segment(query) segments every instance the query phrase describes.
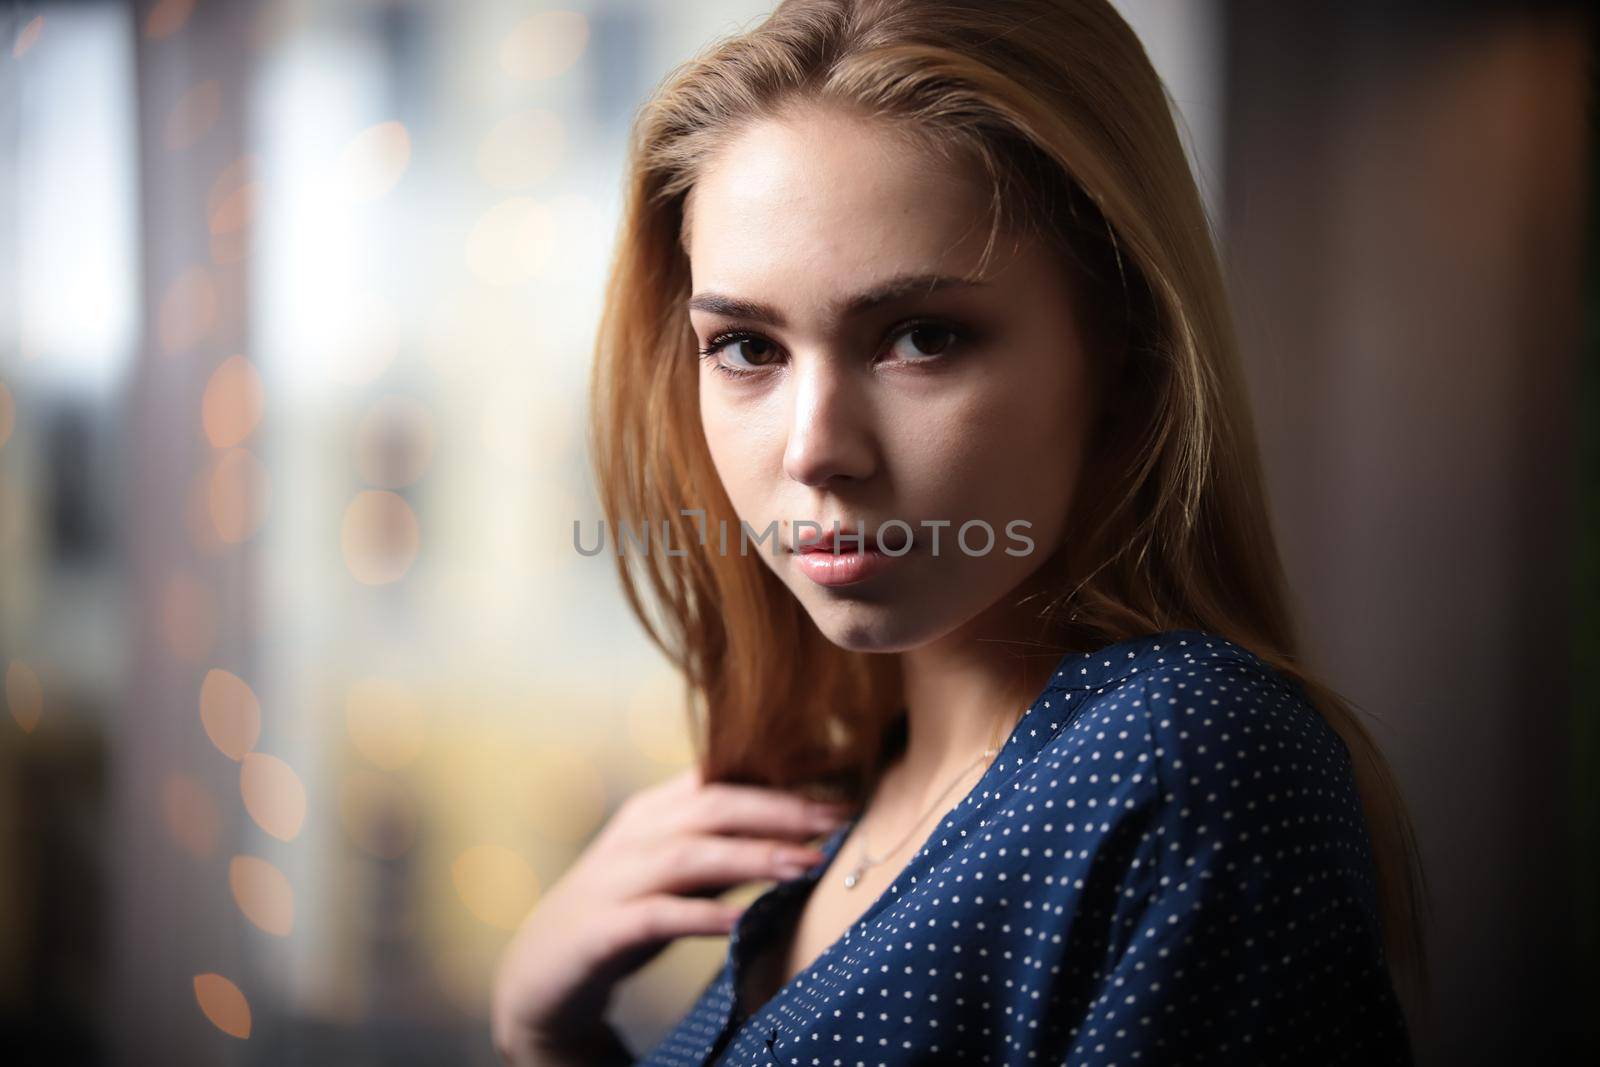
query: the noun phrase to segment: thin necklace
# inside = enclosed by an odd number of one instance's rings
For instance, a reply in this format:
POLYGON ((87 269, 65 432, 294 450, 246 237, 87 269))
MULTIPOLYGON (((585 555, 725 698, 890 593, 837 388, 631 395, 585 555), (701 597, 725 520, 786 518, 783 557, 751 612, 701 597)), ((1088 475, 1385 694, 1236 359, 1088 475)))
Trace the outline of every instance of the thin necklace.
POLYGON ((963 770, 939 795, 934 802, 900 840, 887 852, 876 858, 871 857, 866 850, 864 836, 858 855, 856 865, 844 876, 843 883, 846 888, 854 888, 868 869, 883 862, 898 851, 934 810, 955 785, 961 781, 976 765, 986 759, 994 757, 999 752, 991 741, 991 747, 985 749, 983 753, 963 770))

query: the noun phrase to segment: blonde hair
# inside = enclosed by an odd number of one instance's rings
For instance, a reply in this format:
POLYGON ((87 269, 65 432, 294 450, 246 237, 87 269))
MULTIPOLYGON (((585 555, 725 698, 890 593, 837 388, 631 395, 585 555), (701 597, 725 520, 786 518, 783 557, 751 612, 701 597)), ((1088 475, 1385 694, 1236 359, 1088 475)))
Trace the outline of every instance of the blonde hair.
POLYGON ((999 235, 1047 240, 1073 268, 1082 290, 1073 299, 1089 315, 1100 404, 1068 524, 1072 536, 1041 569, 1050 591, 1035 615, 1051 656, 1171 629, 1206 630, 1245 647, 1295 682, 1348 746, 1372 838, 1385 953, 1414 1015, 1429 989, 1423 933, 1427 891, 1413 827, 1390 765, 1350 704, 1305 667, 1267 507, 1252 417, 1214 238, 1176 129, 1169 97, 1134 32, 1105 0, 785 0, 757 27, 718 42, 670 74, 635 120, 619 237, 597 341, 590 440, 602 510, 613 530, 645 521, 667 528, 670 543, 616 556, 625 595, 651 638, 684 673, 702 776, 861 799, 872 786, 901 697, 898 657, 846 651, 825 639, 787 587, 757 558, 701 545, 701 532, 741 528, 713 466, 699 425, 697 364, 687 310, 686 207, 700 167, 743 129, 801 106, 823 106, 868 120, 944 160, 978 166, 992 189, 988 259, 999 235))

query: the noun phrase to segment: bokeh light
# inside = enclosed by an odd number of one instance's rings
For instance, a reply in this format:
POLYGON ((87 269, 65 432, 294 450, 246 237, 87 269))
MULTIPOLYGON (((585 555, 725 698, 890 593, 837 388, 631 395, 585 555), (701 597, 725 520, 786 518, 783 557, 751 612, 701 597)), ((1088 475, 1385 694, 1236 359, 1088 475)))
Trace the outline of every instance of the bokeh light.
POLYGON ((256 198, 260 191, 255 176, 260 159, 251 153, 237 159, 222 170, 213 183, 207 197, 207 219, 209 231, 215 235, 230 234, 250 225, 254 217, 256 198))
POLYGON ((150 39, 157 40, 169 37, 185 26, 193 12, 196 0, 157 0, 147 14, 144 29, 145 36, 150 39))
POLYGON ((499 55, 501 67, 511 77, 521 80, 535 80, 553 78, 568 71, 582 55, 589 38, 588 20, 582 13, 569 11, 542 11, 524 19, 504 38, 499 55))
POLYGON ((30 50, 39 40, 43 32, 45 20, 43 15, 37 15, 22 27, 14 41, 12 52, 14 58, 20 58, 30 50))
POLYGON ((257 203, 261 190, 255 175, 259 160, 255 155, 245 155, 225 167, 215 180, 208 195, 206 212, 212 263, 219 265, 235 264, 244 260, 249 251, 257 203))
POLYGON ((210 336, 217 323, 218 311, 218 297, 214 281, 208 268, 195 265, 178 275, 166 289, 158 309, 158 334, 162 351, 170 357, 185 354, 210 336))
POLYGON ((284 761, 276 757, 258 752, 251 752, 242 757, 240 769, 240 789, 246 810, 259 827, 272 836, 284 841, 294 840, 304 824, 307 810, 306 790, 299 775, 284 761))
POLYGON ((344 558, 351 575, 362 584, 381 585, 397 581, 406 574, 420 551, 420 528, 415 514, 404 498, 391 491, 367 490, 357 494, 346 509, 341 532, 341 544, 344 558))
POLYGON ((221 449, 238 445, 253 432, 261 420, 264 401, 264 387, 258 371, 246 357, 236 354, 223 361, 209 378, 202 397, 202 424, 207 438, 213 447, 221 449))
POLYGON ((205 731, 219 751, 236 761, 242 760, 255 746, 261 731, 261 714, 259 702, 251 687, 235 674, 221 668, 213 668, 205 675, 200 692, 200 712, 205 731))
POLYGON ((411 138, 405 126, 397 121, 387 121, 367 128, 351 139, 341 152, 337 165, 337 191, 352 201, 369 201, 378 199, 393 189, 405 172, 411 160, 411 138))
POLYGON ((212 464, 206 464, 190 480, 185 492, 183 520, 189 543, 201 556, 217 556, 231 547, 220 538, 211 515, 212 464))
POLYGON ((21 660, 14 660, 7 665, 4 681, 5 694, 11 716, 24 732, 32 732, 39 725, 43 712, 43 690, 36 672, 21 660))
POLYGON ((220 1031, 236 1038, 245 1039, 250 1036, 252 1021, 249 1004, 243 993, 234 982, 215 972, 196 975, 193 981, 195 997, 206 1018, 220 1031))
POLYGON ((209 503, 209 511, 217 536, 225 543, 240 543, 254 536, 266 519, 270 501, 270 478, 267 466, 244 448, 232 448, 220 455, 211 468, 209 503))
POLYGON ((470 913, 483 922, 503 930, 514 930, 537 901, 540 891, 540 882, 526 859, 514 851, 499 844, 481 844, 469 848, 459 854, 452 865, 452 877, 458 896, 470 913))
POLYGON ((229 864, 229 884, 234 900, 247 919, 265 932, 285 938, 292 932, 294 921, 294 894, 287 876, 267 860, 255 856, 235 855, 229 864))

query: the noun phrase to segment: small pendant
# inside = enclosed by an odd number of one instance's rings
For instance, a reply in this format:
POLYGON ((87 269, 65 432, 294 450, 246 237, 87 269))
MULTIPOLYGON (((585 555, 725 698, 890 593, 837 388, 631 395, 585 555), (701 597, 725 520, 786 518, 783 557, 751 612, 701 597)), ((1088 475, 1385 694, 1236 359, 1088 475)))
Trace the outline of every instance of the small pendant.
POLYGON ((860 880, 866 869, 867 864, 861 863, 856 866, 844 879, 844 884, 846 888, 854 888, 860 880))

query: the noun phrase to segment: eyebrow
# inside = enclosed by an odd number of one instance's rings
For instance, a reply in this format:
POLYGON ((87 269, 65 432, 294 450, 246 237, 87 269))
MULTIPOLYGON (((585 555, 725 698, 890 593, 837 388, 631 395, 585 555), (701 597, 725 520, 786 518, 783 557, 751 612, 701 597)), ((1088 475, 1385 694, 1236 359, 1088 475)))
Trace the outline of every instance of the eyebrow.
MULTIPOLYGON (((893 276, 857 294, 834 302, 830 305, 829 314, 836 320, 855 315, 878 306, 914 295, 928 295, 942 289, 957 287, 978 287, 988 285, 983 279, 927 273, 911 273, 893 276)), ((687 307, 691 310, 699 310, 728 317, 759 322, 778 328, 787 328, 784 316, 773 305, 715 293, 701 293, 690 297, 687 307)))

